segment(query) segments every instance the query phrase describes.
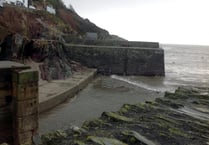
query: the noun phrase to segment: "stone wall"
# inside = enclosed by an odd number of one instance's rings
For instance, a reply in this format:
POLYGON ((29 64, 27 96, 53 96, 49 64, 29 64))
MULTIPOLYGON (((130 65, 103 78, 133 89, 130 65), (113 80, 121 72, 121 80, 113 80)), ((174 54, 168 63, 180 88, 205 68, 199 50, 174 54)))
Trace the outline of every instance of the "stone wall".
POLYGON ((97 68, 99 73, 110 75, 110 74, 129 75, 135 75, 154 76, 158 75, 159 76, 164 76, 165 72, 164 71, 164 53, 163 49, 159 48, 134 47, 130 47, 106 46, 100 46, 84 45, 68 44, 64 47, 66 47, 66 52, 71 59, 75 61, 77 61, 84 65, 88 67, 95 68, 97 68))
POLYGON ((63 36, 64 40, 68 43, 75 44, 92 45, 107 46, 117 46, 134 47, 140 47, 155 48, 159 48, 159 43, 157 42, 151 42, 135 41, 128 41, 112 40, 95 40, 79 39, 79 38, 72 35, 65 35, 63 36))
POLYGON ((37 135, 38 127, 38 72, 27 69, 10 68, 4 69, 1 68, 0 71, 0 144, 3 143, 13 144, 15 145, 28 144, 28 145, 32 144, 32 137, 37 135))
POLYGON ((14 130, 13 128, 15 144, 19 145, 20 144, 32 144, 32 137, 37 135, 38 133, 38 102, 39 104, 38 97, 38 72, 36 71, 28 70, 25 70, 21 71, 14 71, 12 75, 13 90, 12 90, 15 101, 14 108, 15 109, 13 114, 14 116, 13 123, 14 121, 14 130))

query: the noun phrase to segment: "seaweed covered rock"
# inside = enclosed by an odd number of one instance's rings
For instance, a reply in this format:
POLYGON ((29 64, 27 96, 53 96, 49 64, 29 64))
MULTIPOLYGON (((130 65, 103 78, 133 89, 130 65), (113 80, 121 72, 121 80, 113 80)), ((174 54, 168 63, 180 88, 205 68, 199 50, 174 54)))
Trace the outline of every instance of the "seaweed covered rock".
POLYGON ((209 93, 209 89, 192 88, 178 88, 175 93, 165 93, 165 97, 156 99, 156 101, 152 102, 147 102, 143 104, 140 103, 133 105, 126 104, 122 106, 120 110, 116 112, 106 112, 98 119, 90 121, 86 121, 81 128, 76 129, 78 130, 69 129, 64 131, 66 137, 60 136, 56 136, 51 139, 45 138, 49 135, 43 135, 43 144, 47 145, 51 145, 53 141, 60 141, 55 143, 58 145, 68 144, 73 145, 140 145, 166 145, 170 144, 175 145, 209 145, 209 93))

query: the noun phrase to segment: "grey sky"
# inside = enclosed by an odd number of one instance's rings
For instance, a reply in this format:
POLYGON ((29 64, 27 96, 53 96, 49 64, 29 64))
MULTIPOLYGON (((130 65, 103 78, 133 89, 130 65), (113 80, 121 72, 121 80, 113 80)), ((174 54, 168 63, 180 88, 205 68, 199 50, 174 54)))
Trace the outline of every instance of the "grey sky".
POLYGON ((209 4, 209 0, 127 0, 72 0, 63 0, 67 5, 72 4, 73 6, 80 16, 87 18, 99 26, 107 30, 112 34, 116 34, 129 40, 148 41, 158 41, 162 43, 175 43, 198 44, 209 44, 209 23, 208 18, 209 10, 208 8, 209 4))

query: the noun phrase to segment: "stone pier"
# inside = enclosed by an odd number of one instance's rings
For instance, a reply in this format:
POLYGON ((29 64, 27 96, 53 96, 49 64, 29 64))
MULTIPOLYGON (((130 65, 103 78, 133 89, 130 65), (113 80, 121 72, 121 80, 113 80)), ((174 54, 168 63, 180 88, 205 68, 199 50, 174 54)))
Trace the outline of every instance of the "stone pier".
POLYGON ((152 46, 153 47, 149 47, 149 45, 145 45, 147 47, 141 47, 144 45, 139 45, 137 42, 133 43, 127 42, 128 47, 127 45, 126 47, 124 43, 123 46, 121 46, 114 45, 114 46, 83 45, 75 44, 67 44, 65 45, 68 56, 73 60, 79 62, 84 65, 91 68, 97 68, 99 73, 107 75, 113 74, 124 75, 132 75, 153 76, 164 76, 165 74, 164 61, 164 50, 161 48, 156 43, 156 48, 151 42, 152 46), (140 47, 135 47, 137 46, 137 43, 140 47), (134 47, 131 46, 133 45, 134 47))

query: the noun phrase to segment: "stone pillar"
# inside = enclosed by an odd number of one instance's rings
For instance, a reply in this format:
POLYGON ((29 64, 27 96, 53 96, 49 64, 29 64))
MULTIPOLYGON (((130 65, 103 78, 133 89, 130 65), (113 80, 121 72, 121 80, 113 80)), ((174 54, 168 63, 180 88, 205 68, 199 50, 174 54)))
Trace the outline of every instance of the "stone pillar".
POLYGON ((38 73, 37 71, 27 70, 23 70, 21 71, 13 71, 12 78, 13 89, 14 103, 14 122, 13 126, 14 130, 13 129, 14 137, 14 141, 15 145, 31 145, 33 136, 37 135, 38 133, 38 73))

